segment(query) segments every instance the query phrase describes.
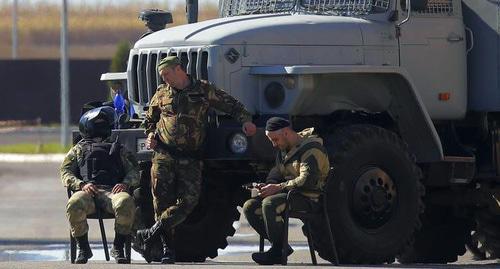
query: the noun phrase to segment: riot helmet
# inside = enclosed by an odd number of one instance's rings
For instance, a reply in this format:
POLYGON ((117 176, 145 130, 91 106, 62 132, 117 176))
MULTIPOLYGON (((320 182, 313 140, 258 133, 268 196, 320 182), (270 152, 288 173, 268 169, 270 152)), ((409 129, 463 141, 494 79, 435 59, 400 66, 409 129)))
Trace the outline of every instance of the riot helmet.
POLYGON ((102 106, 90 110, 84 113, 80 119, 79 124, 79 131, 83 138, 91 138, 100 137, 104 139, 110 136, 112 129, 116 126, 117 116, 115 110, 109 106, 102 106))

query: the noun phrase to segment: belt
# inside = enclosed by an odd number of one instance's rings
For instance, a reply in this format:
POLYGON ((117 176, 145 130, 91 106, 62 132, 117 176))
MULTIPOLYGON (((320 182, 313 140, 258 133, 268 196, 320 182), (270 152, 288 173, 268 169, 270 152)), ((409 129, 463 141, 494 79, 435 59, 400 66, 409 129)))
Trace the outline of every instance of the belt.
POLYGON ((178 148, 170 146, 166 144, 158 138, 157 139, 156 137, 157 145, 154 150, 157 152, 164 154, 168 154, 171 155, 176 158, 184 158, 200 160, 202 159, 202 152, 201 150, 191 151, 187 151, 179 150, 178 148))

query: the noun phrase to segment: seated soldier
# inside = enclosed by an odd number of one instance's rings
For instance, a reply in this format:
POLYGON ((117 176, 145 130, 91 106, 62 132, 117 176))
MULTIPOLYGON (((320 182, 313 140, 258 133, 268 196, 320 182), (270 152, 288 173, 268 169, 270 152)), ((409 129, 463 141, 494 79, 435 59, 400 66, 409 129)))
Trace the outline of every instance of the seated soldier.
POLYGON ((284 221, 282 217, 284 210, 288 191, 292 189, 300 190, 303 197, 293 200, 289 206, 295 210, 308 210, 310 203, 307 199, 317 202, 318 194, 310 191, 321 190, 325 184, 329 169, 329 160, 321 138, 313 134, 314 128, 306 129, 298 133, 291 129, 289 121, 278 117, 273 117, 266 122, 266 134, 275 148, 279 148, 275 165, 268 175, 265 183, 259 183, 256 187, 259 193, 258 197, 246 201, 243 207, 243 211, 249 223, 260 235, 269 240, 273 244, 267 252, 252 253, 252 259, 259 264, 264 265, 281 264, 282 249, 286 248, 289 256, 293 251, 289 245, 283 246, 284 221))
POLYGON ((115 239, 113 244, 112 255, 118 263, 131 263, 125 256, 124 249, 126 243, 129 239, 134 220, 135 206, 134 201, 127 191, 138 185, 139 179, 138 166, 134 156, 123 147, 115 141, 114 143, 110 142, 111 131, 116 121, 116 115, 113 108, 105 106, 87 111, 81 118, 79 124, 79 129, 82 139, 67 153, 60 170, 62 183, 66 186, 71 188, 75 192, 68 201, 66 208, 72 235, 76 240, 79 250, 76 263, 86 263, 93 255, 88 242, 88 225, 86 219, 87 215, 94 213, 98 205, 100 209, 115 215, 115 239))

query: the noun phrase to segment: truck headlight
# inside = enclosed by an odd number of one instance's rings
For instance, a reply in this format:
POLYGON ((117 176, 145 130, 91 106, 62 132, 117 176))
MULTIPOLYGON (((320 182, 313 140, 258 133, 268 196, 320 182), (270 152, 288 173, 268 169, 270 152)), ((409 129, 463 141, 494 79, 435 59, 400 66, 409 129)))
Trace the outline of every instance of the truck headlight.
POLYGON ((247 138, 244 134, 240 133, 234 133, 236 134, 232 135, 229 141, 229 145, 230 149, 233 153, 241 154, 245 152, 247 150, 248 146, 248 142, 247 138))

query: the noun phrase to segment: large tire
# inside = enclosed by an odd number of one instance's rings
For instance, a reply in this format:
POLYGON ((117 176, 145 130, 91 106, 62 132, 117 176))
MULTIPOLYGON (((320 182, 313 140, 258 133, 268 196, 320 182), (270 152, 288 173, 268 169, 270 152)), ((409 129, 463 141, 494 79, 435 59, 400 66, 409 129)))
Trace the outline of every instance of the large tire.
MULTIPOLYGON (((202 262, 209 258, 215 258, 218 254, 217 250, 225 248, 228 245, 226 237, 234 235, 235 231, 233 226, 233 222, 239 220, 240 214, 237 209, 238 203, 234 196, 235 191, 220 185, 211 184, 209 180, 203 180, 201 197, 198 204, 193 211, 184 222, 176 227, 175 232, 175 243, 176 261, 183 262, 202 262)), ((162 252, 160 242, 152 246, 151 255, 153 261, 160 261, 162 252)), ((152 223, 153 216, 151 211, 149 216, 142 216, 142 218, 148 220, 152 223)), ((133 244, 134 249, 142 254, 142 249, 138 248, 133 244)), ((147 203, 152 201, 142 201, 147 203)), ((150 191, 151 188, 145 188, 150 191)), ((147 174, 146 170, 143 174, 147 174)), ((144 207, 148 208, 148 204, 144 207)))
POLYGON ((414 244, 403 253, 398 259, 400 263, 445 263, 457 261, 458 257, 462 255, 466 252, 465 245, 470 239, 471 225, 468 220, 454 217, 452 208, 443 206, 433 205, 426 205, 425 213, 422 218, 422 229, 416 234, 414 244))
MULTIPOLYGON (((339 257, 341 263, 368 264, 390 263, 394 261, 395 256, 408 246, 415 232, 420 226, 419 216, 423 210, 422 197, 424 193, 424 186, 420 183, 421 171, 416 165, 405 144, 395 133, 379 127, 370 125, 352 125, 339 129, 327 137, 325 143, 334 172, 333 180, 327 184, 326 191, 328 195, 328 208, 339 257)), ((326 260, 333 261, 331 249, 325 230, 324 222, 318 220, 313 222, 313 243, 320 256, 326 260)))
POLYGON ((219 186, 211 185, 205 182, 200 201, 198 205, 186 220, 176 228, 175 235, 175 240, 176 260, 188 262, 203 262, 207 258, 215 258, 218 254, 217 249, 225 249, 228 244, 227 239, 228 236, 233 236, 235 232, 233 225, 235 221, 239 220, 240 214, 237 209, 237 205, 230 190, 228 189, 223 189, 219 186))
POLYGON ((494 214, 487 209, 483 209, 477 213, 476 218, 476 231, 477 239, 481 245, 480 250, 485 253, 486 258, 493 259, 500 258, 500 216, 494 214))

